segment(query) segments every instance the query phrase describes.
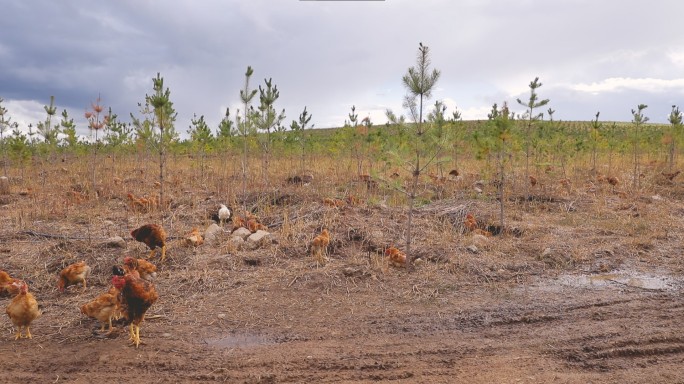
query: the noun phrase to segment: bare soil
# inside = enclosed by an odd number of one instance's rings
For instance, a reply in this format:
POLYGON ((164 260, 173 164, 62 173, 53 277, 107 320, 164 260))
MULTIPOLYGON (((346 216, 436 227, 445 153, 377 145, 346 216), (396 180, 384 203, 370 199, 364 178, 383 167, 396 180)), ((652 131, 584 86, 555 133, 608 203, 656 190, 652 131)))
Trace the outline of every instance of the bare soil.
MULTIPOLYGON (((684 383, 684 337, 681 320, 684 316, 682 245, 684 204, 678 183, 621 197, 605 186, 598 190, 579 187, 570 192, 546 191, 528 203, 509 200, 509 230, 483 241, 465 232, 458 218, 470 211, 483 223, 496 224, 497 202, 474 194, 467 183, 447 199, 435 200, 416 210, 414 250, 422 259, 411 269, 390 267, 377 250, 389 244, 404 246, 406 208, 383 204, 381 197, 366 198, 358 205, 336 208, 321 203, 323 197, 336 197, 305 186, 283 186, 277 198, 261 205, 257 213, 275 236, 276 242, 254 250, 235 249, 225 232, 218 243, 189 248, 176 239, 171 244, 155 281, 160 296, 142 325, 140 348, 131 346, 121 325, 110 337, 98 336, 99 323, 80 314, 78 307, 108 289, 111 267, 128 255, 142 257, 149 252, 127 234, 138 225, 154 220, 156 213, 138 214, 129 211, 125 198, 126 188, 120 187, 98 199, 61 206, 55 200, 47 203, 48 187, 21 194, 27 181, 14 183, 0 210, 0 268, 28 281, 44 312, 32 325, 33 339, 14 340, 14 329, 6 315, 0 323, 0 383, 83 383, 106 382, 356 383, 379 382, 416 383, 684 383), (54 281, 61 266, 83 259, 94 268, 87 289, 72 287, 60 295, 54 281), (308 244, 323 226, 330 229, 333 240, 328 250, 329 263, 318 268, 309 254, 308 244), (103 246, 102 239, 118 234, 128 241, 125 249, 103 246), (58 234, 63 238, 44 237, 39 234, 58 234)), ((170 235, 181 237, 196 226, 204 228, 221 201, 212 193, 200 190, 185 194, 179 191, 163 222, 170 235)))

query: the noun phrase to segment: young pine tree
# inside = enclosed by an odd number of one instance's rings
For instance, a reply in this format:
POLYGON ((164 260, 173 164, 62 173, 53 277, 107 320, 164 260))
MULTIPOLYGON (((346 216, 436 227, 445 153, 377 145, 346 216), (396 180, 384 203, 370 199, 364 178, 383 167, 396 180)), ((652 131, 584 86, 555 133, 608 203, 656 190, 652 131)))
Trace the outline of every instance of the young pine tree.
POLYGON ((677 106, 673 105, 672 110, 668 118, 670 125, 670 131, 668 135, 669 144, 668 153, 668 158, 669 172, 672 172, 674 165, 677 141, 681 138, 683 123, 683 117, 682 113, 677 106))
POLYGON ((531 154, 532 127, 534 126, 535 122, 542 119, 544 113, 534 114, 534 109, 542 107, 549 103, 549 99, 539 100, 536 90, 542 86, 537 76, 529 85, 530 91, 530 97, 528 101, 524 103, 521 99, 517 99, 518 104, 527 108, 526 114, 527 120, 525 131, 525 174, 524 178, 525 192, 525 196, 526 202, 529 198, 529 184, 527 181, 530 175, 529 168, 529 161, 531 154))
POLYGON ((291 132, 294 137, 294 141, 298 144, 300 151, 300 173, 304 172, 305 166, 305 157, 306 143, 307 139, 305 130, 308 128, 312 128, 314 127, 313 123, 310 127, 308 125, 313 116, 307 112, 306 105, 303 112, 299 116, 299 121, 293 120, 290 126, 291 132))
POLYGON ((643 125, 650 119, 644 115, 643 112, 648 106, 644 104, 637 105, 637 110, 632 109, 631 112, 633 117, 632 124, 634 125, 633 138, 632 142, 633 146, 633 160, 634 164, 633 179, 633 188, 640 188, 640 175, 641 169, 639 160, 640 156, 639 149, 640 151, 639 145, 641 138, 641 132, 643 125))
POLYGON ((266 187, 270 186, 269 173, 270 159, 272 147, 272 133, 275 128, 280 125, 285 118, 285 109, 279 115, 275 109, 274 105, 279 97, 279 91, 276 85, 272 84, 272 79, 264 80, 265 88, 259 87, 259 92, 260 104, 257 111, 252 112, 252 118, 255 123, 256 129, 265 131, 266 135, 262 138, 261 142, 263 154, 263 176, 266 187))
POLYGON ((154 115, 154 123, 159 129, 159 174, 160 192, 159 205, 161 213, 162 223, 164 216, 164 179, 166 155, 167 146, 172 138, 172 132, 177 113, 176 113, 170 100, 170 92, 169 88, 164 89, 163 78, 160 77, 160 73, 157 73, 157 77, 152 79, 154 94, 150 96, 146 95, 146 100, 153 109, 154 115))
POLYGON ((418 183, 421 173, 436 157, 438 152, 432 144, 428 142, 427 127, 423 120, 423 104, 432 96, 432 91, 440 76, 440 71, 430 68, 429 48, 420 43, 419 44, 416 66, 409 68, 407 73, 403 76, 402 81, 408 92, 404 104, 408 109, 415 124, 415 138, 413 142, 412 177, 412 181, 409 193, 409 203, 406 244, 407 263, 414 259, 411 253, 411 236, 413 211, 418 191, 418 183), (424 159, 431 154, 431 159, 424 159))

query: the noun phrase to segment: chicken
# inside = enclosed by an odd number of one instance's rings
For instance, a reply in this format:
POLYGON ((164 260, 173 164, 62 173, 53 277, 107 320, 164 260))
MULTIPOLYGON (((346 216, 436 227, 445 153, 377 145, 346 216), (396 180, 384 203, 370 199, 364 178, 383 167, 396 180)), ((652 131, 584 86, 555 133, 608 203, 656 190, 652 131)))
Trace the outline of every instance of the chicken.
POLYGON ((605 179, 610 185, 614 187, 618 185, 620 182, 618 178, 613 176, 608 176, 610 177, 606 177, 605 179))
POLYGON ((148 212, 153 208, 157 206, 157 202, 156 198, 152 197, 148 198, 141 197, 137 197, 131 193, 127 194, 131 208, 135 212, 148 212))
POLYGON ((165 261, 166 243, 166 238, 167 236, 165 230, 160 225, 154 224, 146 224, 132 231, 131 232, 131 236, 137 241, 145 244, 152 250, 148 258, 148 259, 154 256, 156 247, 161 247, 161 261, 165 261))
POLYGON ((477 228, 477 222, 472 214, 468 213, 465 218, 464 221, 464 225, 468 230, 473 231, 477 228))
POLYGON ((670 181, 674 181, 672 180, 682 172, 678 170, 676 172, 670 173, 662 172, 662 175, 668 179, 670 181))
POLYGON ((323 201, 324 205, 325 205, 338 208, 342 208, 346 206, 346 201, 340 199, 332 198, 324 198, 323 201))
POLYGON ((28 285, 22 281, 16 281, 10 284, 12 289, 17 292, 15 297, 11 301, 7 307, 6 312, 14 325, 18 328, 15 340, 22 338, 22 329, 25 328, 26 332, 25 338, 32 338, 30 331, 30 323, 41 315, 37 302, 34 296, 28 292, 28 285))
POLYGON ((83 284, 83 290, 85 291, 87 287, 86 278, 91 273, 91 269, 84 261, 80 261, 80 262, 72 264, 61 270, 60 275, 59 273, 57 288, 62 292, 64 292, 65 288, 71 285, 75 285, 82 282, 83 284))
POLYGON ((529 175, 529 181, 531 186, 534 187, 538 184, 538 181, 536 177, 531 175, 529 175))
POLYGON ((105 323, 109 323, 109 329, 107 335, 113 331, 112 320, 118 310, 119 303, 118 300, 118 292, 114 293, 110 291, 102 294, 90 302, 81 306, 81 313, 97 320, 101 323, 100 333, 105 331, 105 323))
POLYGON ((156 277, 157 266, 144 259, 137 259, 130 257, 124 257, 124 272, 129 273, 135 271, 138 277, 146 280, 151 281, 156 277))
POLYGON ((143 321, 147 310, 158 300, 158 295, 153 284, 130 273, 126 273, 116 265, 113 269, 114 274, 112 281, 113 286, 120 291, 119 300, 120 300, 121 310, 126 321, 130 325, 129 332, 130 340, 138 347, 140 343, 140 325, 143 321))
POLYGON ((224 223, 232 218, 232 210, 223 204, 221 204, 218 213, 218 217, 220 225, 223 226, 224 223))
POLYGON ((250 230, 250 232, 255 232, 259 230, 267 230, 268 228, 264 225, 259 222, 255 217, 252 217, 247 220, 246 224, 246 228, 250 230))
POLYGON ((315 237, 312 241, 310 249, 311 253, 315 260, 318 266, 320 264, 324 264, 326 260, 325 255, 327 252, 327 248, 330 242, 330 235, 328 229, 324 228, 320 234, 315 237))
POLYGON ((489 231, 478 228, 477 228, 472 231, 473 235, 481 235, 487 237, 491 237, 492 235, 493 234, 489 231))
POLYGON ((202 244, 203 244, 203 237, 201 233, 199 232, 198 228, 193 228, 193 229, 189 235, 185 238, 185 242, 187 245, 196 247, 202 244))
POLYGON ((7 297, 12 296, 11 285, 12 283, 20 280, 11 277, 6 271, 0 270, 0 297, 7 297))
POLYGON ((406 258, 407 260, 406 254, 402 252, 398 249, 392 246, 385 249, 385 254, 387 257, 390 264, 397 267, 402 267, 406 265, 406 258))

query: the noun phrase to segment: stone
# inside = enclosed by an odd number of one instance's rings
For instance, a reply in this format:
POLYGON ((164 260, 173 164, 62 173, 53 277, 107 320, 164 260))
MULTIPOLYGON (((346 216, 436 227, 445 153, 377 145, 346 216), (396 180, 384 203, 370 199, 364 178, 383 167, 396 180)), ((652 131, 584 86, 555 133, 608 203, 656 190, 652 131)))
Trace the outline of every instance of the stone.
POLYGON ((207 227, 204 234, 204 240, 208 243, 213 243, 217 241, 219 235, 222 230, 216 223, 213 223, 207 227))
POLYGON ((235 236, 240 237, 243 239, 243 240, 248 238, 252 233, 247 229, 243 227, 241 227, 232 232, 232 236, 235 237, 235 236))
POLYGON ((257 244, 258 246, 262 246, 267 244, 271 242, 270 236, 272 235, 268 232, 263 230, 257 230, 256 232, 252 234, 247 238, 247 242, 250 243, 257 244))
POLYGON ((118 236, 114 236, 104 240, 102 244, 107 247, 116 248, 126 248, 126 242, 122 237, 118 236))
POLYGON ((470 252, 475 254, 479 252, 479 250, 477 246, 474 245, 470 245, 466 247, 466 251, 467 250, 470 252))

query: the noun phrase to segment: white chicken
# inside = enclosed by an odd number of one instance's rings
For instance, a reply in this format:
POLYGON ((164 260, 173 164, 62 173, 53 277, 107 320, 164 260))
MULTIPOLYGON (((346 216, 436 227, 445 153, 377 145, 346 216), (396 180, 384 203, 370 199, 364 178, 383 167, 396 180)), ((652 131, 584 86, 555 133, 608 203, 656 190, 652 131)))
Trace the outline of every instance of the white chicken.
POLYGON ((218 212, 218 215, 219 221, 222 227, 226 220, 228 220, 232 217, 232 213, 230 209, 222 203, 218 212))

